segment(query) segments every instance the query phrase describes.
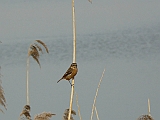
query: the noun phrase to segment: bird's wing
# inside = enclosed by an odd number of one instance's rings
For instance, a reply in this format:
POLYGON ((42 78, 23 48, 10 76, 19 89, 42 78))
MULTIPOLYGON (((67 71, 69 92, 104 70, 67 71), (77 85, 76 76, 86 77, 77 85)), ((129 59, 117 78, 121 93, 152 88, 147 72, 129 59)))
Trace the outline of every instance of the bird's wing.
POLYGON ((70 74, 72 73, 72 68, 69 68, 65 74, 62 76, 65 77, 70 74))

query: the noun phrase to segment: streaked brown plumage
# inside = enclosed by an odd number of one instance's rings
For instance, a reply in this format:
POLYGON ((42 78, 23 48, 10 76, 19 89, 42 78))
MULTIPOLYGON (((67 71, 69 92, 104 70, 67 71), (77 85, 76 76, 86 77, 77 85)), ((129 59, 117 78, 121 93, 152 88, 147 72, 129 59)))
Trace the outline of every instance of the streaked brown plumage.
POLYGON ((74 77, 77 73, 78 72, 77 63, 72 63, 68 70, 66 72, 61 79, 57 81, 57 83, 63 79, 68 80, 70 82, 69 80, 72 79, 74 79, 74 77))

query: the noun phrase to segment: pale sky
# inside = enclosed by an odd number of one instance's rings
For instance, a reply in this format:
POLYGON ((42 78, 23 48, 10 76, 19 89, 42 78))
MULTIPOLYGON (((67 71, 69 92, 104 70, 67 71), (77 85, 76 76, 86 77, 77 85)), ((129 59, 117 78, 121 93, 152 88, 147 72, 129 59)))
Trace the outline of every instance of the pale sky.
MULTIPOLYGON (((8 40, 13 40, 14 38, 18 39, 18 38, 22 39, 29 38, 38 38, 46 36, 72 35, 72 21, 71 4, 71 0, 68 1, 64 0, 61 1, 57 0, 0 0, 0 17, 1 15, 0 24, 0 31, 1 35, 0 37, 1 41, 8 40)), ((99 33, 103 32, 104 33, 108 30, 120 29, 133 27, 138 28, 136 27, 155 25, 159 24, 160 18, 160 1, 158 0, 116 0, 93 0, 91 5, 87 0, 77 1, 79 0, 75 1, 76 15, 77 34, 88 34, 99 33)))
MULTIPOLYGON (((159 45, 160 41, 159 36, 159 30, 152 30, 156 27, 150 27, 151 26, 160 26, 160 0, 93 0, 91 5, 87 0, 75 0, 77 30, 77 34, 81 35, 77 41, 77 60, 79 71, 76 77, 76 81, 75 85, 76 91, 79 96, 79 103, 81 110, 82 120, 88 120, 90 117, 91 109, 97 86, 103 70, 106 66, 106 72, 101 85, 96 105, 101 120, 105 120, 107 118, 109 120, 134 120, 143 114, 147 114, 147 99, 151 98, 151 113, 155 119, 159 119, 160 97, 159 93, 160 89, 160 74, 160 66, 159 45), (148 27, 150 28, 148 33, 142 28, 139 34, 134 34, 134 32, 130 32, 123 35, 121 31, 116 34, 113 32, 109 32, 106 34, 108 30, 118 30, 132 28, 141 28, 148 27), (88 36, 83 36, 83 34, 88 34, 88 36), (99 35, 95 33, 104 33, 99 35), (129 58, 127 57, 129 53, 129 58)), ((46 59, 39 58, 43 69, 40 69, 36 62, 31 58, 30 85, 31 113, 33 119, 35 114, 45 111, 50 111, 57 114, 51 119, 61 119, 64 111, 69 106, 70 88, 68 81, 62 81, 58 84, 56 83, 67 69, 71 62, 72 48, 72 24, 71 1, 61 0, 0 0, 0 41, 2 41, 0 49, 0 65, 2 68, 2 85, 4 89, 7 102, 7 111, 4 110, 5 114, 0 114, 1 120, 18 119, 20 113, 26 102, 25 92, 26 66, 26 61, 27 51, 30 41, 37 39, 43 39, 49 48, 50 54, 46 56, 46 59), (15 43, 13 44, 9 43, 5 44, 6 41, 15 43), (17 40, 21 41, 23 42, 15 42, 17 40), (60 36, 60 38, 56 37, 54 36, 60 36)), ((74 101, 73 109, 78 113, 75 100, 74 101)), ((78 114, 73 118, 79 119, 78 114)), ((94 120, 97 118, 94 114, 94 120)))

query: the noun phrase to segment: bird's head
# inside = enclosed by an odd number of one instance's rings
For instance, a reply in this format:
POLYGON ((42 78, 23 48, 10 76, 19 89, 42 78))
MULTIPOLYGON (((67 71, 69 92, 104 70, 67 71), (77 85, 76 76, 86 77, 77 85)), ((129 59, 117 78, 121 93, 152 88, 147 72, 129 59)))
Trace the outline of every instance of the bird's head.
POLYGON ((72 63, 71 66, 73 68, 77 68, 77 63, 72 63))

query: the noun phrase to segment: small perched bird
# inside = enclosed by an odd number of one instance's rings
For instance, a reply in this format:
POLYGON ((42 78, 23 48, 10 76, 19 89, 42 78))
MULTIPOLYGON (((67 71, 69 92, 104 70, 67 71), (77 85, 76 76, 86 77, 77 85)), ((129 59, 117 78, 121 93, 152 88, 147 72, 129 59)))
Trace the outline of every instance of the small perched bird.
POLYGON ((74 77, 77 73, 78 72, 77 63, 72 63, 68 70, 66 72, 61 79, 57 81, 57 83, 63 79, 64 79, 68 80, 70 84, 71 84, 69 80, 72 79, 74 79, 74 77))

